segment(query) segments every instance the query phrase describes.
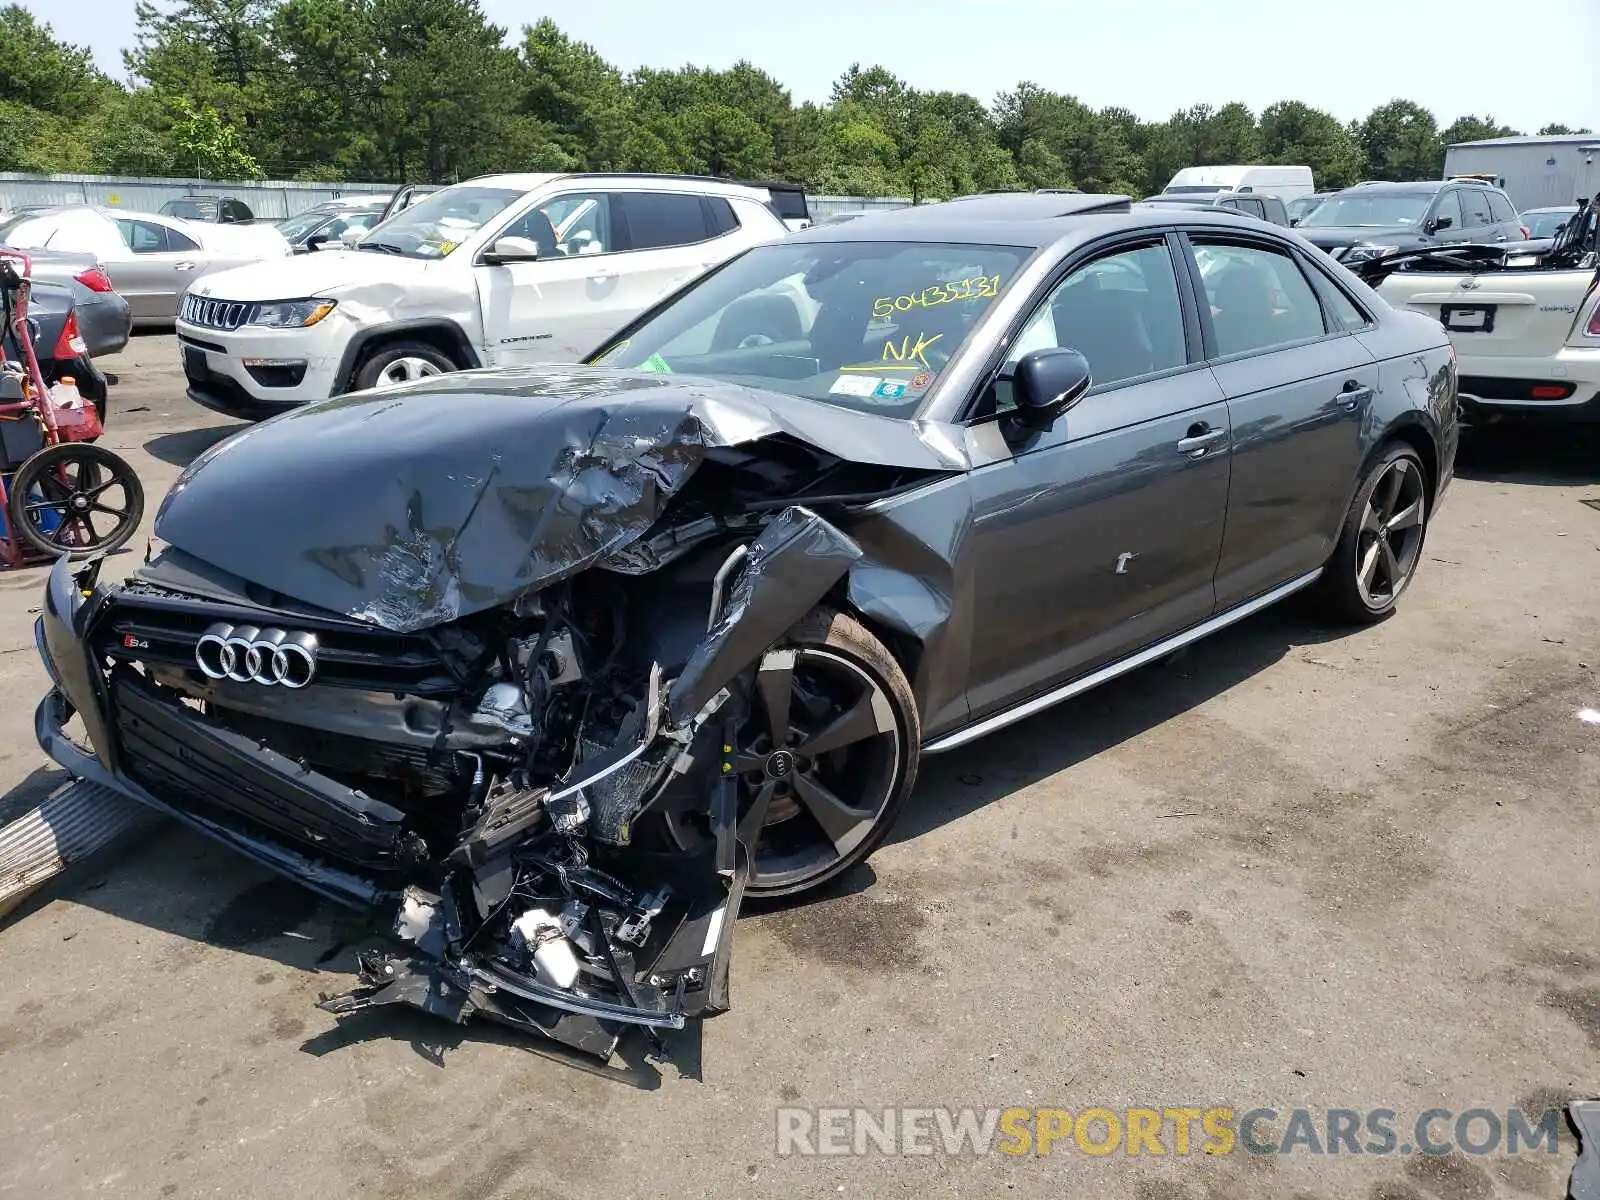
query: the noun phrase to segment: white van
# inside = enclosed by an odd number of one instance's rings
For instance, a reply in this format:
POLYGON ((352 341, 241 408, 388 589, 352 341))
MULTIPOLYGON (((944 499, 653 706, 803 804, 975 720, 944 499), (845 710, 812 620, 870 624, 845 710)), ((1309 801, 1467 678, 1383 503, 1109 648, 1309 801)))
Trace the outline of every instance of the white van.
POLYGON ((1315 192, 1312 170, 1306 166, 1239 165, 1215 165, 1184 168, 1177 172, 1164 190, 1163 194, 1235 192, 1262 192, 1276 195, 1285 202, 1315 192))

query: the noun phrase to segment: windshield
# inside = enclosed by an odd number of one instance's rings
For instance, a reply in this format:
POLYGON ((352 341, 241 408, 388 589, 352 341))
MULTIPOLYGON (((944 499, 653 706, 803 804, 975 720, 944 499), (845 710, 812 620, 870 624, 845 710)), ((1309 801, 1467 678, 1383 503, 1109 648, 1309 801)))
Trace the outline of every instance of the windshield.
POLYGON ((358 244, 360 248, 385 251, 411 257, 435 259, 444 257, 526 193, 518 190, 466 185, 460 185, 442 190, 422 199, 373 228, 358 244))
POLYGON ((218 211, 217 202, 211 200, 193 199, 191 200, 175 200, 165 203, 159 211, 163 214, 191 220, 210 221, 216 218, 218 211))
POLYGON ((1286 207, 1288 214, 1291 218, 1304 218, 1317 209, 1324 202, 1324 197, 1318 196, 1303 196, 1290 201, 1286 207))
POLYGON ((286 218, 277 223, 277 227, 286 239, 294 241, 308 234, 318 228, 336 214, 335 210, 323 209, 312 209, 292 217, 286 218))
POLYGON ((757 247, 682 296, 624 340, 589 360, 606 366, 705 376, 882 415, 907 416, 913 412, 993 301, 1004 290, 1033 251, 1010 246, 865 241, 826 243, 774 243, 757 247))
POLYGON ((1530 238, 1554 238, 1576 210, 1522 214, 1521 223, 1530 230, 1530 238))
POLYGON ((1359 191, 1334 195, 1324 201, 1301 222, 1300 228, 1373 227, 1415 226, 1420 223, 1432 200, 1434 194, 1424 192, 1402 193, 1363 193, 1359 191))

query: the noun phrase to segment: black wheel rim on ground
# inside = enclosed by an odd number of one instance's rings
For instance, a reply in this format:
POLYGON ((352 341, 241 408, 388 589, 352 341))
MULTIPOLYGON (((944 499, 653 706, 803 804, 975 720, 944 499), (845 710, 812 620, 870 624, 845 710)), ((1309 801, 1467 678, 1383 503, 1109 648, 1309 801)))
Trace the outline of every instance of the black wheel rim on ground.
POLYGON ((43 449, 25 461, 12 479, 8 514, 14 532, 43 554, 80 556, 113 550, 134 533, 143 515, 143 493, 138 478, 129 465, 109 451, 91 444, 63 443, 43 449))
POLYGON ((1357 589, 1366 605, 1377 612, 1394 604, 1413 576, 1420 554, 1426 518, 1426 491, 1422 474, 1416 463, 1406 456, 1391 461, 1368 494, 1358 537, 1356 558, 1357 589))
POLYGON ((769 652, 758 669, 752 717, 741 733, 732 764, 741 781, 741 813, 758 802, 768 806, 749 885, 754 893, 797 891, 835 870, 874 833, 900 783, 906 759, 894 706, 884 685, 854 660, 827 648, 803 647, 769 652))

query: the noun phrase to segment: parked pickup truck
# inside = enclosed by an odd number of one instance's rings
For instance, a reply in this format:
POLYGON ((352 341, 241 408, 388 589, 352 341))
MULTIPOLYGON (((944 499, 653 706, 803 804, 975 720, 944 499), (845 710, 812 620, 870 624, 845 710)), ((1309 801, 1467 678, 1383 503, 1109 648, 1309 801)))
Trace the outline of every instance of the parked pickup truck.
POLYGON ((1573 217, 1546 254, 1527 254, 1497 246, 1466 246, 1406 251, 1352 267, 1392 305, 1425 313, 1443 323, 1457 351, 1462 416, 1478 424, 1512 419, 1556 423, 1600 423, 1600 246, 1597 242, 1596 198, 1573 217))

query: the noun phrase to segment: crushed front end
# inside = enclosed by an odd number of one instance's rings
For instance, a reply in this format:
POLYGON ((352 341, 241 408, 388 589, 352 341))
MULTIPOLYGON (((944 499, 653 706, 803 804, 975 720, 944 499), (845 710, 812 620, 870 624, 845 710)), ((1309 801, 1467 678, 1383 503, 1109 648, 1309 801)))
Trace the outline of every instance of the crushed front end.
POLYGON ((54 685, 35 718, 40 745, 73 774, 120 789, 341 903, 368 911, 393 948, 361 955, 359 987, 321 1003, 336 1015, 399 1002, 459 1022, 479 1013, 605 1057, 628 1025, 654 1032, 727 1009, 731 939, 761 814, 742 809, 727 759, 762 652, 860 557, 855 544, 813 513, 794 506, 771 519, 708 580, 678 586, 594 570, 524 594, 511 603, 428 628, 401 633, 273 594, 170 548, 124 584, 96 586, 94 565, 77 573, 63 560, 52 573, 36 638, 54 685), (696 851, 654 835, 666 818, 704 831, 696 851))

